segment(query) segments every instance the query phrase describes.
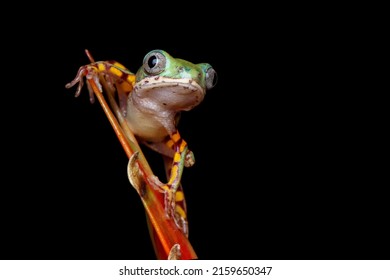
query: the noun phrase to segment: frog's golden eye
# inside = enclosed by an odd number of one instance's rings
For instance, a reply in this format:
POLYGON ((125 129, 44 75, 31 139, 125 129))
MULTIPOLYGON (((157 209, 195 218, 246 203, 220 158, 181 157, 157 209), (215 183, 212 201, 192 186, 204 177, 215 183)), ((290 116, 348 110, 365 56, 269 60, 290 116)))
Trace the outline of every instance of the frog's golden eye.
POLYGON ((152 75, 156 75, 164 71, 166 64, 166 59, 164 55, 162 53, 158 52, 150 52, 144 59, 144 69, 148 74, 152 75))
POLYGON ((206 87, 208 90, 213 88, 216 85, 217 81, 217 74, 215 70, 211 67, 207 69, 206 74, 206 87))

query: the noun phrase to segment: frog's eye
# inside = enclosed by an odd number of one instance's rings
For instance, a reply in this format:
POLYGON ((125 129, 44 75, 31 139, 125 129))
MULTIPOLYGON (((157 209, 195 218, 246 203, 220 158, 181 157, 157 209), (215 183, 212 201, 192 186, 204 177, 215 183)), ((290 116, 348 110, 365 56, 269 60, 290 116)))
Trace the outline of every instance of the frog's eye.
POLYGON ((147 73, 151 75, 156 75, 162 72, 165 68, 166 63, 166 59, 164 55, 162 53, 158 52, 151 52, 151 53, 147 55, 144 59, 144 68, 147 73))
POLYGON ((217 74, 215 70, 211 67, 207 69, 206 74, 206 86, 207 90, 211 89, 216 85, 217 81, 217 74))

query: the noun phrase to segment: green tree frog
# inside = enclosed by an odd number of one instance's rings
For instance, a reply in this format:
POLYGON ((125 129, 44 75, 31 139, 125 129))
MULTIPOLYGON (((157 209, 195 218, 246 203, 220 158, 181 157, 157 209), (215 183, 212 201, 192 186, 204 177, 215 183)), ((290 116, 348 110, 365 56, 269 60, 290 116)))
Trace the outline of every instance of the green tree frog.
POLYGON ((189 150, 187 144, 181 137, 177 127, 179 115, 182 111, 188 111, 201 103, 205 96, 206 92, 215 86, 217 79, 216 71, 207 63, 194 64, 182 59, 174 58, 163 50, 152 50, 144 57, 143 64, 135 74, 116 61, 99 61, 81 67, 75 79, 65 86, 68 88, 80 82, 75 96, 79 96, 83 81, 83 77, 94 78, 98 85, 98 73, 102 73, 118 93, 118 102, 122 113, 132 131, 139 141, 162 155, 171 159, 168 182, 163 184, 156 176, 146 176, 145 180, 165 194, 165 210, 168 217, 172 217, 179 228, 186 232, 186 213, 176 202, 183 200, 183 194, 178 191, 184 165, 188 167, 193 165, 195 161, 193 153, 189 150))

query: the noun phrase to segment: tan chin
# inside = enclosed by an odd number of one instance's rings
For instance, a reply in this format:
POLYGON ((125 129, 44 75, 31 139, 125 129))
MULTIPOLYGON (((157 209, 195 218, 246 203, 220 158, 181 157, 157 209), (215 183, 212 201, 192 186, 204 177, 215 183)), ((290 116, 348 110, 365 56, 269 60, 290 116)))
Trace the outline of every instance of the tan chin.
POLYGON ((194 81, 189 79, 160 79, 148 78, 135 85, 134 92, 139 98, 146 99, 152 99, 168 110, 181 111, 186 111, 191 109, 198 105, 203 99, 205 95, 205 91, 194 81))

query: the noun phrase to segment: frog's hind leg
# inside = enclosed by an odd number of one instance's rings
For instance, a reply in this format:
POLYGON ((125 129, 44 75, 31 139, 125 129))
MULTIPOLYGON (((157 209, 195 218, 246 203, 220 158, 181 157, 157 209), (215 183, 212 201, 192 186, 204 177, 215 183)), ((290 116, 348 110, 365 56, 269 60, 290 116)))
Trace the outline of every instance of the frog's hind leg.
MULTIPOLYGON (((184 161, 184 166, 186 166, 185 161, 186 161, 185 156, 180 156, 180 161, 179 158, 173 149, 174 147, 167 144, 170 140, 169 136, 166 141, 154 143, 144 141, 142 143, 162 155, 164 163, 165 174, 167 179, 170 183, 164 184, 159 181, 156 176, 152 178, 148 177, 146 178, 154 187, 159 189, 164 195, 164 199, 165 213, 174 220, 177 227, 188 237, 187 207, 182 186, 180 182, 181 173, 179 173, 183 167, 183 163, 179 163, 184 161), (172 178, 176 178, 177 184, 172 184, 172 178)), ((187 149, 187 153, 191 154, 193 159, 193 153, 187 149)), ((191 160, 192 164, 195 161, 191 160)))
MULTIPOLYGON (((175 193, 174 200, 174 205, 173 218, 177 227, 188 237, 189 230, 188 226, 187 213, 187 207, 183 190, 182 185, 181 183, 180 183, 175 193)), ((165 156, 163 156, 164 161, 164 165, 167 178, 169 179, 170 173, 171 175, 172 158, 165 156)))
POLYGON ((171 138, 166 141, 165 145, 169 148, 174 152, 174 154, 173 158, 180 156, 180 159, 183 159, 184 165, 186 167, 190 167, 194 165, 195 163, 195 159, 194 155, 192 151, 188 149, 188 146, 186 142, 181 138, 179 133, 175 132, 171 138))
MULTIPOLYGON (((151 142, 143 141, 142 143, 146 146, 155 151, 167 157, 172 161, 174 157, 175 153, 174 147, 174 143, 169 136, 162 142, 151 142)), ((191 150, 187 149, 184 160, 184 166, 187 167, 191 167, 195 162, 195 158, 193 153, 191 150)), ((167 175, 167 176, 169 180, 169 175, 167 175)))
POLYGON ((149 144, 149 146, 164 155, 164 159, 166 167, 168 182, 163 184, 156 176, 147 176, 146 180, 157 189, 164 193, 164 198, 165 210, 168 217, 173 217, 179 228, 187 229, 186 222, 185 211, 181 211, 183 207, 176 207, 176 201, 183 197, 183 193, 182 191, 178 193, 179 188, 182 188, 180 183, 184 167, 192 166, 195 161, 193 153, 189 150, 186 142, 180 136, 179 132, 177 131, 171 134, 169 138, 164 144, 171 150, 168 154, 166 149, 163 151, 161 144, 149 144))

